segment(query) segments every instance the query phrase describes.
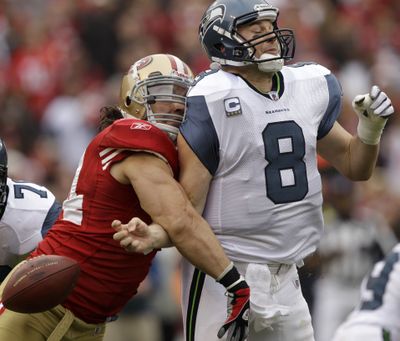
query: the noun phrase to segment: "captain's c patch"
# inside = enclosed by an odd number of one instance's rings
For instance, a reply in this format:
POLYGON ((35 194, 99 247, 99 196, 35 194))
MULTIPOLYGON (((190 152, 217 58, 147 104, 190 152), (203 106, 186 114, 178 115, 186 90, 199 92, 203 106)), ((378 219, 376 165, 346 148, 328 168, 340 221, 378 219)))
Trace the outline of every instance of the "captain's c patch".
POLYGON ((235 97, 231 98, 225 99, 224 103, 225 107, 225 112, 227 117, 235 116, 240 115, 242 114, 242 110, 240 101, 238 97, 235 97))

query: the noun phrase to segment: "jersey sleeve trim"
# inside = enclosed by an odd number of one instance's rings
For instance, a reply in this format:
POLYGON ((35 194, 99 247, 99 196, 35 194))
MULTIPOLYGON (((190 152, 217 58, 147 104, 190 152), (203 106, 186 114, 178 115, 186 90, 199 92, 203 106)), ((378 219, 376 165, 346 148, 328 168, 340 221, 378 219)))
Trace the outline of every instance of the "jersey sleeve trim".
POLYGON ((333 74, 329 74, 324 76, 326 80, 329 94, 329 99, 327 108, 325 113, 320 123, 318 130, 318 134, 317 139, 320 139, 327 135, 332 128, 335 122, 339 116, 342 108, 342 90, 340 84, 336 78, 333 74))
POLYGON ((199 159, 212 175, 215 174, 219 164, 219 139, 214 125, 204 96, 194 96, 188 97, 187 108, 187 115, 186 119, 180 128, 180 132, 199 159))
POLYGON ((59 202, 55 200, 50 208, 42 225, 41 232, 42 237, 44 238, 44 237, 52 226, 58 217, 62 209, 62 208, 59 202))

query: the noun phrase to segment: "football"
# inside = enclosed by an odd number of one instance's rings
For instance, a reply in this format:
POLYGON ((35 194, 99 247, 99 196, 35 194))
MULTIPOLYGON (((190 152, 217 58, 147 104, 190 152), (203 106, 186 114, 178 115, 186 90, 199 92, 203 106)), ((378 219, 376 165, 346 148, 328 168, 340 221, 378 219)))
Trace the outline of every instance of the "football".
POLYGON ((29 259, 20 265, 12 274, 5 286, 2 295, 1 301, 5 308, 20 313, 38 313, 50 309, 63 302, 73 289, 78 279, 80 271, 79 264, 74 260, 68 257, 56 255, 43 255, 29 259))

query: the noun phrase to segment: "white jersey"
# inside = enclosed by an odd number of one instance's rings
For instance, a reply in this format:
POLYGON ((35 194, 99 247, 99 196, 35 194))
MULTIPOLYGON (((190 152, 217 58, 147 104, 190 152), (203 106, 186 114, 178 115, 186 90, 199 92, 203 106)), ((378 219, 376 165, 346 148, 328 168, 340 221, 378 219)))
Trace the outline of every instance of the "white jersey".
POLYGON ((376 263, 368 278, 364 279, 361 289, 361 301, 357 309, 355 309, 341 327, 344 334, 349 327, 353 330, 362 332, 364 325, 369 326, 376 326, 388 331, 392 336, 391 340, 399 340, 400 334, 400 243, 398 243, 383 261, 376 263))
POLYGON ((315 250, 323 230, 321 181, 317 166, 316 144, 318 139, 323 137, 330 131, 340 112, 341 106, 341 89, 337 80, 328 69, 316 64, 300 64, 285 68, 274 74, 272 91, 263 95, 239 76, 221 70, 206 72, 189 91, 187 117, 181 128, 181 133, 201 161, 213 176, 204 214, 228 255, 233 261, 265 263, 269 262, 296 263, 315 250))
POLYGON ((46 188, 33 183, 14 181, 8 177, 7 184, 9 190, 6 207, 3 215, 0 220, 0 266, 7 265, 12 267, 18 255, 23 255, 33 250, 56 219, 61 209, 60 205, 56 200, 54 195, 46 188))

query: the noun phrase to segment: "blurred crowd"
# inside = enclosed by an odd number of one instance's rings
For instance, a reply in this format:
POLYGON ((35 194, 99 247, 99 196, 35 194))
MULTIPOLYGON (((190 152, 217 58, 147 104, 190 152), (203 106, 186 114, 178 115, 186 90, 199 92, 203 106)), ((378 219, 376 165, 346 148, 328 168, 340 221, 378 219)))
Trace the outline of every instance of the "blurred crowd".
MULTIPOLYGON (((175 54, 190 65, 196 73, 208 69, 209 63, 198 42, 197 29, 202 13, 212 0, 0 0, 0 136, 5 140, 9 154, 10 177, 41 183, 53 191, 61 202, 66 196, 76 167, 87 144, 96 133, 100 107, 117 103, 121 77, 133 62, 146 55, 160 52, 175 54)), ((372 84, 377 84, 391 97, 396 110, 400 107, 400 2, 396 0, 271 0, 280 10, 279 25, 294 29, 297 41, 295 61, 315 61, 331 69, 341 82, 344 94, 344 106, 340 121, 348 130, 355 132, 357 119, 351 108, 351 101, 355 95, 368 92, 372 84)), ((328 229, 339 229, 340 224, 332 223, 336 218, 351 220, 376 222, 371 235, 381 235, 381 229, 392 232, 387 234, 389 240, 400 235, 400 182, 398 176, 400 169, 400 112, 390 120, 383 135, 382 146, 377 169, 373 178, 366 183, 345 186, 347 197, 352 196, 351 211, 343 218, 334 203, 339 177, 321 159, 321 171, 324 175, 328 229)), ((325 241, 318 259, 310 261, 304 269, 306 281, 317 272, 316 282, 333 269, 327 265, 334 255, 347 252, 342 243, 325 241), (338 248, 330 255, 323 255, 324 251, 333 249, 338 248)), ((176 340, 179 330, 180 318, 178 298, 170 300, 175 307, 165 313, 165 304, 149 304, 147 311, 156 311, 161 320, 161 340, 176 340)), ((146 291, 152 293, 152 287, 173 297, 180 297, 172 290, 176 285, 171 275, 179 262, 176 256, 164 251, 159 256, 160 265, 167 260, 169 271, 159 271, 146 291)), ((324 290, 316 284, 318 295, 310 295, 316 307, 324 290)), ((362 253, 370 246, 361 243, 359 247, 362 253)), ((353 288, 357 285, 353 278, 348 280, 353 288)), ((140 307, 132 307, 131 312, 141 311, 140 307)), ((344 278, 349 270, 343 270, 344 278)))

